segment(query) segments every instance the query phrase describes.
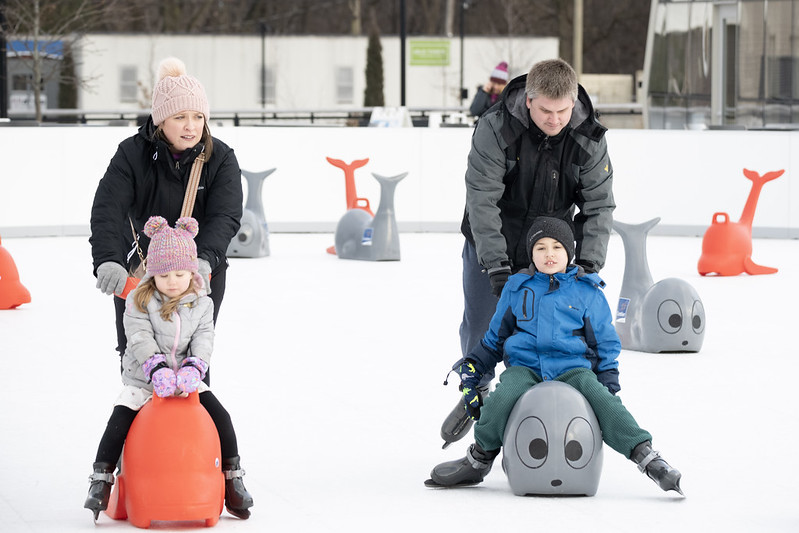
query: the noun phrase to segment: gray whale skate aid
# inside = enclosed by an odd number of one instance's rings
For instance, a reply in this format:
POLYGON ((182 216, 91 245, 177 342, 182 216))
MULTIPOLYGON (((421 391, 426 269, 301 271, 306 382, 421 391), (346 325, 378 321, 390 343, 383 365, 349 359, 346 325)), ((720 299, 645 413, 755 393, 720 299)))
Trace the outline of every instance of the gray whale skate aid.
POLYGON ((624 349, 653 353, 670 352, 697 352, 702 348, 706 320, 704 307, 696 290, 684 280, 677 278, 666 278, 654 284, 649 268, 646 251, 646 238, 649 231, 660 221, 659 217, 637 225, 625 224, 617 221, 613 221, 613 228, 622 238, 625 250, 625 269, 615 319, 615 327, 624 349))
POLYGON ((348 259, 378 261, 395 261, 400 260, 400 248, 399 237, 394 208, 394 197, 396 186, 408 173, 406 172, 396 176, 388 177, 372 173, 380 185, 381 189, 380 203, 373 218, 365 209, 358 208, 350 209, 342 216, 337 225, 335 235, 335 245, 336 255, 342 259, 348 259))
POLYGON ((563 382, 555 381, 545 381, 534 386, 519 398, 509 416, 504 435, 502 466, 514 495, 581 495, 592 496, 597 493, 603 462, 603 443, 599 423, 590 405, 583 395, 573 387, 563 382))
POLYGON ((247 181, 248 185, 247 197, 241 220, 241 227, 228 246, 226 253, 226 257, 262 257, 270 255, 268 226, 265 217, 262 200, 262 188, 264 179, 277 169, 273 168, 262 172, 251 172, 244 170, 240 171, 247 181))

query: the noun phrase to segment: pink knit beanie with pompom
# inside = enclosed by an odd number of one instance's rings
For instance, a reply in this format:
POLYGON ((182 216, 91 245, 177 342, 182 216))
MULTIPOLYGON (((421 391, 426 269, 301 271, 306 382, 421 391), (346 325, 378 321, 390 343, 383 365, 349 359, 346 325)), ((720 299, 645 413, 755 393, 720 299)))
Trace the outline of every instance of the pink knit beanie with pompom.
POLYGON ((197 79, 187 74, 185 65, 179 58, 171 57, 161 61, 158 68, 158 80, 153 88, 152 105, 152 116, 154 124, 158 126, 167 118, 182 111, 194 111, 201 112, 208 121, 210 113, 209 103, 203 86, 197 79))
POLYGON ((151 239, 147 256, 147 275, 155 276, 178 270, 197 272, 199 268, 196 245, 194 239, 199 229, 198 222, 192 217, 182 217, 178 219, 174 229, 169 227, 168 222, 162 216, 152 216, 144 226, 144 233, 151 239))

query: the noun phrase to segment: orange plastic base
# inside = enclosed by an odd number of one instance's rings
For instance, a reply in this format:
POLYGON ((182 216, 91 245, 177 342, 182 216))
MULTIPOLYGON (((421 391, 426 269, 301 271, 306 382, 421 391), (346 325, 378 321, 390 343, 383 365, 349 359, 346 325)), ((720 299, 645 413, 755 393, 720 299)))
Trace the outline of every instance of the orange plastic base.
POLYGON ((126 299, 129 293, 136 288, 141 280, 135 277, 128 277, 123 292, 119 295, 114 295, 122 299, 126 299))
POLYGON ((136 527, 149 528, 151 521, 203 521, 209 528, 218 522, 224 503, 224 476, 221 470, 221 452, 218 434, 211 418, 199 401, 199 395, 195 391, 186 398, 161 398, 154 396, 153 401, 144 406, 133 422, 123 452, 122 473, 117 477, 106 514, 117 521, 127 519, 136 527))
POLYGON ((751 275, 759 275, 776 273, 779 269, 758 265, 751 260, 752 244, 751 227, 741 223, 731 222, 727 213, 717 213, 713 215, 712 225, 705 232, 702 243, 702 253, 698 262, 697 268, 700 275, 716 274, 722 276, 736 276, 743 273, 751 275))
POLYGON ((11 255, 2 245, 0 240, 0 309, 12 309, 17 307, 22 304, 31 302, 31 296, 28 290, 24 287, 20 281, 18 270, 14 261, 11 255))

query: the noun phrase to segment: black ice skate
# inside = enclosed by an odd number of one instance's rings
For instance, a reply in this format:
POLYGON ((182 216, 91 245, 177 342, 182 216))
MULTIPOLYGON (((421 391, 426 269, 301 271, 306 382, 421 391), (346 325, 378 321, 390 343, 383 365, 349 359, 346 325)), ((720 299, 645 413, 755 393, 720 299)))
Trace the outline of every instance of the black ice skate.
POLYGON ((499 450, 485 452, 478 444, 472 444, 467 451, 466 456, 460 459, 439 464, 431 471, 431 479, 425 480, 425 485, 429 487, 445 487, 468 486, 479 484, 490 471, 494 460, 499 453, 499 450))
MULTIPOLYGON (((442 447, 444 450, 452 443, 462 439, 470 430, 474 422, 470 417, 464 406, 463 400, 459 398, 458 404, 452 410, 446 418, 441 427, 440 434, 442 439, 445 441, 442 447)), ((484 400, 488 394, 488 386, 477 388, 484 400)))
POLYGON ((94 520, 97 521, 100 512, 107 509, 114 480, 114 473, 115 465, 103 462, 97 462, 93 464, 93 474, 89 477, 90 485, 88 494, 83 507, 90 510, 94 513, 94 520))
POLYGON ((225 507, 229 513, 243 520, 249 519, 250 515, 249 508, 253 506, 253 498, 244 486, 242 478, 246 472, 240 466, 239 462, 240 460, 239 455, 231 458, 225 459, 223 461, 222 469, 225 476, 225 507))
POLYGON ((634 449, 631 458, 638 466, 639 470, 647 474, 662 490, 666 491, 673 490, 682 495, 683 493, 679 485, 681 478, 681 473, 669 465, 665 460, 661 458, 659 452, 652 450, 650 441, 646 441, 637 445, 634 449))

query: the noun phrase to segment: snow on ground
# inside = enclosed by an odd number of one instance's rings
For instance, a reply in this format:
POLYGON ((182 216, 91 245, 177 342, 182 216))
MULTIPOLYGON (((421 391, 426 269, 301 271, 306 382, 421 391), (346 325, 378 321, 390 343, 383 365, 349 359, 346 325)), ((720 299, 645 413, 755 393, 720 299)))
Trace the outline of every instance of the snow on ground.
MULTIPOLYGON (((217 531, 339 532, 480 531, 642 531, 799 532, 798 456, 792 447, 799 439, 795 377, 799 366, 795 338, 799 240, 755 240, 754 262, 781 269, 775 275, 702 278, 696 270, 701 238, 649 236, 647 245, 653 280, 682 277, 696 288, 706 308, 707 324, 703 348, 699 354, 652 354, 624 351, 620 358, 622 399, 641 424, 655 435, 655 446, 682 474, 686 498, 661 491, 627 460, 607 447, 600 487, 595 497, 519 497, 512 495, 499 463, 480 487, 436 491, 422 486, 434 464, 462 456, 470 438, 442 450, 438 427, 458 398, 456 383, 441 386, 448 368, 459 356, 458 327, 461 313, 460 266, 461 237, 457 234, 401 234, 402 261, 381 263, 340 260, 324 252, 333 242, 332 234, 272 234, 270 258, 231 259, 226 297, 220 314, 212 373, 212 388, 234 418, 247 485, 256 500, 251 520, 240 521, 223 512, 217 531)), ((14 310, 0 311, 0 358, 4 384, 0 393, 0 532, 92 531, 91 512, 82 508, 95 451, 120 385, 111 299, 95 289, 87 237, 2 239, 34 300, 14 310)), ((613 234, 604 276, 609 304, 615 308, 624 268, 622 239, 613 234)), ((116 522, 102 514, 96 528, 103 531, 132 530, 129 522, 116 522)), ((153 529, 187 529, 198 524, 157 523, 153 529)))

